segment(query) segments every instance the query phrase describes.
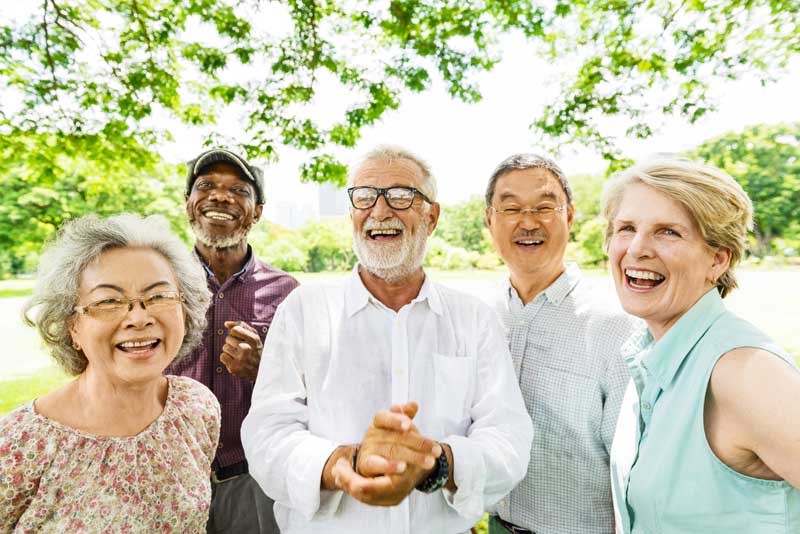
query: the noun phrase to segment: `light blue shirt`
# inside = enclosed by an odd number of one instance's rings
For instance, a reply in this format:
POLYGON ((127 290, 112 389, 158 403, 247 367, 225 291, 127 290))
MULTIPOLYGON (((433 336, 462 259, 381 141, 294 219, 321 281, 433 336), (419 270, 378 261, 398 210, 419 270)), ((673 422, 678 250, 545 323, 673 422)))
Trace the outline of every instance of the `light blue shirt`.
POLYGON ((755 347, 771 353, 797 368, 791 358, 758 329, 727 311, 717 290, 712 289, 678 320, 657 343, 648 332, 633 337, 625 347, 632 378, 622 404, 611 456, 612 483, 618 534, 683 534, 687 533, 720 534, 740 533, 755 534, 787 534, 800 532, 800 491, 787 482, 757 479, 735 472, 716 457, 706 439, 704 420, 705 396, 712 370, 720 357, 738 347, 755 347))
POLYGON ((639 320, 623 313, 615 297, 594 287, 584 279, 576 265, 568 264, 564 272, 548 287, 526 305, 507 279, 493 304, 504 325, 511 350, 511 357, 534 429, 534 438, 526 477, 497 507, 496 512, 501 518, 540 534, 612 534, 614 527, 609 476, 609 454, 619 407, 630 375, 621 354, 621 347, 640 324, 639 320))

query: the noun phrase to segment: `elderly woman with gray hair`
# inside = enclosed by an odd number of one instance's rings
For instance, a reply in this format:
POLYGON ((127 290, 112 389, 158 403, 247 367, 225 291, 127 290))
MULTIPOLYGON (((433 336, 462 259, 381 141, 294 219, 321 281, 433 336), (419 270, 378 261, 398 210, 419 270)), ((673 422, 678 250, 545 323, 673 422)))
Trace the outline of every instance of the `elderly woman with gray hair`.
POLYGON ((89 216, 67 223, 41 259, 37 287, 25 311, 26 322, 36 327, 55 361, 76 379, 24 405, 0 420, 0 533, 9 532, 142 532, 204 533, 211 491, 209 477, 219 434, 219 406, 211 391, 189 378, 162 375, 167 364, 189 352, 200 340, 210 297, 202 267, 161 218, 123 215, 104 219, 89 216))
POLYGON ((766 335, 725 309, 722 299, 738 285, 732 269, 743 256, 752 214, 751 201, 736 181, 718 169, 682 161, 662 161, 630 169, 606 183, 602 201, 603 215, 608 219, 607 244, 617 293, 626 312, 644 319, 648 329, 630 340, 625 349, 632 376, 620 413, 611 455, 612 485, 618 533, 726 533, 790 534, 800 532, 800 373, 792 359, 766 335))

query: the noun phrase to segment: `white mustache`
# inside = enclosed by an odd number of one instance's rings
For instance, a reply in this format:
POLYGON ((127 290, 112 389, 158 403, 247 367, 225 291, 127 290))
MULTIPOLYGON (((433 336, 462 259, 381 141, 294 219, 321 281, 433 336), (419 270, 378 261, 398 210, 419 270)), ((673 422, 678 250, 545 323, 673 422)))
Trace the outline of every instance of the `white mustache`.
POLYGON ((365 233, 372 230, 404 230, 405 226, 402 221, 398 218, 393 217, 393 218, 382 221, 378 221, 373 219, 367 219, 362 228, 365 233))

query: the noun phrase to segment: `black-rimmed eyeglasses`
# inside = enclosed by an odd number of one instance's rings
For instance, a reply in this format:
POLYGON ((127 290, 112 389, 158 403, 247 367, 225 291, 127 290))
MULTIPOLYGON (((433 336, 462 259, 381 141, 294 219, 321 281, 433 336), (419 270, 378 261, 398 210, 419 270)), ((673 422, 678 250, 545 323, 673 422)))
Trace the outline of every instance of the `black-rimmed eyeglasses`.
POLYGON ((375 206, 379 196, 383 196, 386 202, 390 208, 398 210, 405 210, 412 206, 415 196, 418 195, 429 204, 433 203, 427 196, 417 189, 412 187, 397 186, 386 188, 377 188, 369 186, 350 187, 347 190, 352 206, 357 209, 369 209, 375 206))

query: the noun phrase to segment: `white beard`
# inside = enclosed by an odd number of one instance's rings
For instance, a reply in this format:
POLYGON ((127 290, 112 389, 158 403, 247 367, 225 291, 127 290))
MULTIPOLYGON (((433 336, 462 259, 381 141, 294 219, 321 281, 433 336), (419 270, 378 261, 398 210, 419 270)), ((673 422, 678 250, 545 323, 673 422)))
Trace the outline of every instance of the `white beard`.
POLYGON ((426 251, 429 224, 427 218, 423 218, 414 235, 408 234, 405 226, 400 219, 394 217, 386 221, 379 222, 367 218, 360 234, 354 227, 353 234, 354 250, 359 262, 367 271, 389 283, 395 284, 409 278, 413 274, 422 267, 426 251), (366 234, 367 230, 380 228, 403 228, 402 239, 398 242, 387 243, 372 241, 366 234))
POLYGON ((190 223, 192 231, 196 237, 197 241, 210 248, 219 249, 231 248, 246 240, 248 234, 253 224, 244 226, 237 230, 231 234, 223 236, 213 236, 208 233, 199 222, 193 219, 190 223))

